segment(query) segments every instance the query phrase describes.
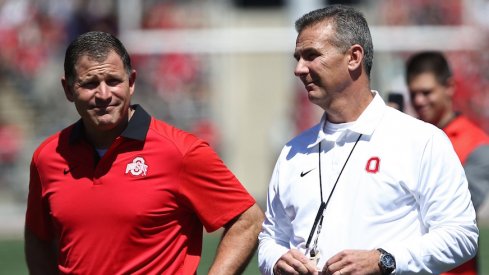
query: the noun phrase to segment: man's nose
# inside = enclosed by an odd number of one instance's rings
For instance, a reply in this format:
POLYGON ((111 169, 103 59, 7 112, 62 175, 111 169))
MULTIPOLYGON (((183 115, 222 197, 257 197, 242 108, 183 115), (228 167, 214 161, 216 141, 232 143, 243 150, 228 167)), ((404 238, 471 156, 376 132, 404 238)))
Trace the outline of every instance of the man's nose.
POLYGON ((303 59, 299 59, 296 65, 294 72, 295 76, 299 77, 308 73, 309 71, 306 65, 304 60, 303 59))
POLYGON ((109 99, 111 96, 111 92, 110 88, 105 82, 101 82, 99 85, 98 90, 96 94, 96 96, 100 99, 109 99))
POLYGON ((412 103, 416 106, 418 106, 424 103, 425 101, 425 96, 423 94, 419 93, 412 93, 411 95, 411 99, 412 103))

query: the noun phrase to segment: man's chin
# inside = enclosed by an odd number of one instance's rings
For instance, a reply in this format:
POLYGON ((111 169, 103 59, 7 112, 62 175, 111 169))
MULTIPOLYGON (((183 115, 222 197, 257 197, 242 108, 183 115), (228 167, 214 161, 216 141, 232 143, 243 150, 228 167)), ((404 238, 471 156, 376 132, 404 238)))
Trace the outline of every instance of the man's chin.
POLYGON ((103 115, 105 116, 95 118, 93 121, 93 124, 95 128, 99 130, 104 131, 110 130, 116 127, 118 124, 115 119, 111 116, 103 115))
POLYGON ((89 122, 92 126, 93 128, 98 130, 101 131, 109 131, 113 129, 118 127, 121 123, 124 123, 122 117, 117 113, 105 113, 103 114, 91 114, 87 117, 89 122))
POLYGON ((320 99, 316 96, 316 92, 315 91, 312 91, 308 92, 308 100, 312 103, 316 104, 319 100, 320 99))

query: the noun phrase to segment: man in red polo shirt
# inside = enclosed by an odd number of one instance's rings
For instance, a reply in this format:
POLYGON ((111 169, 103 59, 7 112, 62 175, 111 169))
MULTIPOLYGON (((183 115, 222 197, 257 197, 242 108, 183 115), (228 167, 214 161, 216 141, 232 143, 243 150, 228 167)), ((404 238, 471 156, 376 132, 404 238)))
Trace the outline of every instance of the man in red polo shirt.
POLYGON ((25 235, 26 260, 31 274, 195 274, 201 255, 203 226, 208 232, 224 227, 224 232, 209 274, 233 274, 241 272, 246 266, 256 248, 263 215, 256 202, 207 143, 196 137, 152 117, 139 105, 131 105, 130 101, 135 89, 136 72, 131 67, 129 55, 120 41, 112 35, 101 32, 90 32, 80 36, 71 43, 66 52, 62 82, 67 99, 74 104, 81 118, 79 121, 48 138, 34 152, 31 164, 25 235))
MULTIPOLYGON (((484 201, 489 191, 489 137, 483 130, 471 122, 467 117, 454 111, 452 100, 455 89, 455 85, 451 70, 445 57, 441 52, 429 51, 415 54, 406 62, 406 78, 412 104, 418 116, 422 120, 435 125, 443 130, 450 139, 457 154, 464 166, 474 207, 477 211, 484 201)), ((477 257, 445 274, 477 274, 477 257)))

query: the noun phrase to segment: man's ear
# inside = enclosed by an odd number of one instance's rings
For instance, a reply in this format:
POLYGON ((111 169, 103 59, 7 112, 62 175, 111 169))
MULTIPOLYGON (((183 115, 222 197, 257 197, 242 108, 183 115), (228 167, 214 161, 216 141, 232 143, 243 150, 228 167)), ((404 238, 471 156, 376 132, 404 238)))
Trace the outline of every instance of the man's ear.
POLYGON ((447 95, 452 99, 455 93, 456 83, 454 78, 452 77, 451 77, 447 79, 447 83, 444 86, 446 87, 446 91, 447 95))
POLYGON ((363 48, 359 45, 357 44, 353 44, 348 51, 349 54, 348 67, 350 71, 354 71, 358 69, 358 68, 362 66, 362 62, 364 57, 364 52, 363 48))
POLYGON ((131 74, 129 76, 129 84, 130 94, 132 95, 134 93, 135 87, 136 76, 137 76, 136 70, 132 70, 131 74))
POLYGON ((74 100, 74 98, 73 91, 65 78, 66 77, 62 77, 61 82, 62 85, 64 90, 65 95, 68 101, 73 102, 74 100))

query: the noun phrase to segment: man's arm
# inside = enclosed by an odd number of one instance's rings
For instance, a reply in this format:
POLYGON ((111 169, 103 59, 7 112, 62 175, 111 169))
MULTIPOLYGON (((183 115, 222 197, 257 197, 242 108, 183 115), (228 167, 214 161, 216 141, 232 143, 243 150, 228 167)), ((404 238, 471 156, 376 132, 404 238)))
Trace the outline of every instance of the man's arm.
POLYGON ((472 204, 464 171, 449 139, 445 134, 437 130, 427 142, 419 159, 419 174, 415 188, 411 192, 416 195, 416 200, 418 204, 419 218, 426 229, 425 233, 420 237, 411 237, 402 242, 378 244, 396 258, 396 273, 409 274, 417 274, 424 273, 437 274, 445 272, 467 261, 476 255, 478 246, 477 242, 479 231, 477 227, 475 211, 472 204))
POLYGON ((262 211, 256 203, 247 210, 227 224, 221 240, 217 250, 216 256, 208 274, 241 274, 247 266, 257 247, 257 238, 260 231, 264 216, 262 211))
POLYGON ((46 241, 41 240, 33 234, 30 230, 26 228, 25 231, 25 254, 28 270, 29 268, 29 274, 34 275, 38 274, 43 275, 48 274, 59 274, 57 264, 57 257, 56 246, 54 242, 46 241))

